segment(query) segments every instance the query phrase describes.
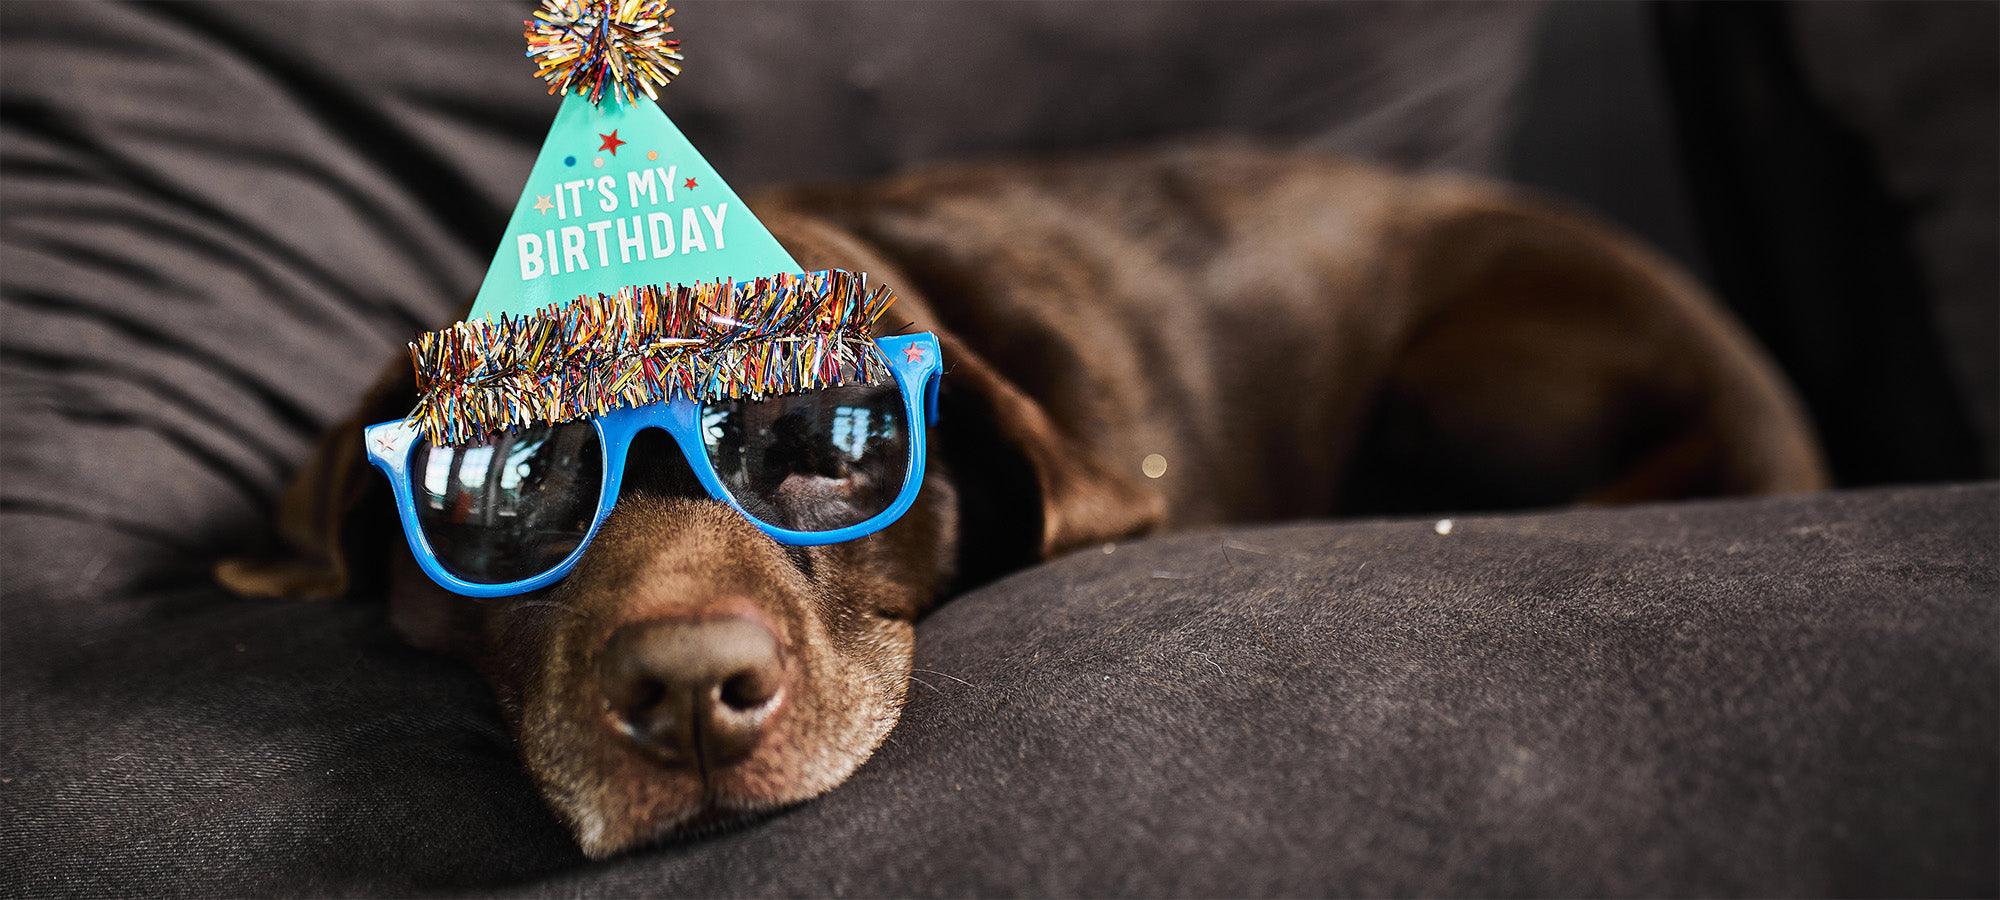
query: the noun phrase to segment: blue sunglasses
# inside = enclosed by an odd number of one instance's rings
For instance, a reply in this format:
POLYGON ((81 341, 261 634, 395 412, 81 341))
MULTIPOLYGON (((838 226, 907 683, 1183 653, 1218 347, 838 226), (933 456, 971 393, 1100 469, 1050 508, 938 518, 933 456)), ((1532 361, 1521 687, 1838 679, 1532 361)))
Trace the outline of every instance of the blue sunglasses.
POLYGON ((877 339, 896 384, 845 386, 772 397, 702 403, 683 398, 563 424, 521 427, 462 444, 432 446, 406 418, 370 426, 363 432, 370 461, 389 476, 405 534, 419 566, 439 585, 466 596, 499 597, 531 591, 556 582, 570 571, 616 503, 631 443, 644 428, 661 428, 674 439, 701 487, 781 544, 824 545, 867 536, 893 523, 912 506, 924 478, 926 426, 936 420, 941 361, 936 336, 920 333, 877 339))

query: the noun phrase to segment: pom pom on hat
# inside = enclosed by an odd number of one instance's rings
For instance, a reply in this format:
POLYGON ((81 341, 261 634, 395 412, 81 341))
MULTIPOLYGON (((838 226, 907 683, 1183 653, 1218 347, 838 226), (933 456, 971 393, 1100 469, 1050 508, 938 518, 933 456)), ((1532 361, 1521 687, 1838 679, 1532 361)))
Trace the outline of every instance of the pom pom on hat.
POLYGON ((608 90, 618 104, 634 103, 640 92, 657 101, 654 85, 667 85, 680 71, 679 41, 665 38, 675 30, 668 22, 674 10, 661 0, 543 0, 542 7, 524 25, 528 57, 538 61, 537 75, 550 84, 550 94, 576 92, 598 105, 608 90))

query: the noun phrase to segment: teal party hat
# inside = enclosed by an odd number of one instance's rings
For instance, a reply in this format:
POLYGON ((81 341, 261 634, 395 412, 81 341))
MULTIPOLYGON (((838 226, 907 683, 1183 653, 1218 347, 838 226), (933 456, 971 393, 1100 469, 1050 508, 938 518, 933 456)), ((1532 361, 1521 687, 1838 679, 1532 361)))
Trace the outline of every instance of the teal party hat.
POLYGON ((563 422, 680 396, 704 400, 785 393, 889 377, 872 339, 872 327, 895 297, 886 287, 868 291, 865 276, 834 270, 806 274, 660 108, 655 88, 680 73, 679 41, 666 39, 673 10, 658 0, 547 0, 523 27, 540 75, 564 98, 466 320, 412 342, 420 398, 410 417, 433 443, 455 443, 514 426, 563 422))
POLYGON ((554 304, 627 285, 741 281, 802 270, 652 99, 641 97, 634 103, 597 105, 577 92, 565 96, 472 308, 471 316, 526 315, 554 304))

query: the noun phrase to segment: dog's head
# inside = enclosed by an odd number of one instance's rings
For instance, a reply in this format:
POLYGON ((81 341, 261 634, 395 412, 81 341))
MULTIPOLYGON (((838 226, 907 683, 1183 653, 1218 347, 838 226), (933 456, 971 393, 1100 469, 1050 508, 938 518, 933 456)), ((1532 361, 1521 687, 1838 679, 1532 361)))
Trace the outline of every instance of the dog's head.
MULTIPOLYGON (((642 432, 630 451, 619 501, 569 575, 548 588, 512 597, 479 599, 448 592, 421 573, 400 536, 383 481, 365 462, 361 428, 407 414, 415 395, 407 361, 396 362, 353 417, 327 434, 280 503, 281 552, 272 558, 225 561, 217 577, 238 594, 272 596, 333 596, 384 577, 393 623, 411 643, 472 662, 497 692, 529 773, 588 854, 601 857, 664 836, 721 826, 815 796, 836 786, 864 762, 896 723, 910 674, 915 620, 955 583, 979 580, 1056 552, 1147 530, 1160 520, 1160 500, 1094 462, 1028 400, 949 334, 939 332, 947 367, 942 425, 931 437, 931 462, 915 506, 888 528, 860 539, 818 547, 782 546, 700 488, 664 432, 642 432), (963 490, 952 476, 954 467, 981 473, 963 490)), ((779 217, 768 223, 802 261, 872 273, 879 282, 898 285, 894 269, 839 233, 813 222, 779 217)), ((891 315, 895 325, 939 331, 924 299, 905 289, 891 315)))

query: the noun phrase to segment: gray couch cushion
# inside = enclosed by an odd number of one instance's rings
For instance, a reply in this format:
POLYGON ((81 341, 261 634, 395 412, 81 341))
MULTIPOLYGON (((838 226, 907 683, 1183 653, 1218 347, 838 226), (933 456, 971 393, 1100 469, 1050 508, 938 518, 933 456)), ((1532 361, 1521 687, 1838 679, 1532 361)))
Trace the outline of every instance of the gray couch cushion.
POLYGON ((1995 892, 2000 671, 1995 645, 2000 487, 1987 485, 1458 520, 1442 535, 1431 521, 1311 523, 1177 535, 1080 553, 955 599, 919 627, 918 686, 890 742, 840 790, 749 828, 588 865, 534 796, 480 684, 466 671, 401 647, 368 602, 284 605, 184 593, 89 643, 8 660, 0 885, 8 894, 387 894, 496 887, 527 895, 1019 894, 1970 895, 1995 892))

